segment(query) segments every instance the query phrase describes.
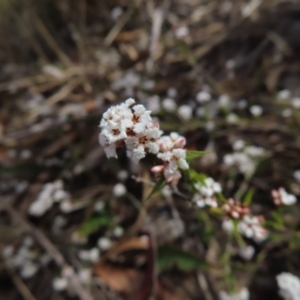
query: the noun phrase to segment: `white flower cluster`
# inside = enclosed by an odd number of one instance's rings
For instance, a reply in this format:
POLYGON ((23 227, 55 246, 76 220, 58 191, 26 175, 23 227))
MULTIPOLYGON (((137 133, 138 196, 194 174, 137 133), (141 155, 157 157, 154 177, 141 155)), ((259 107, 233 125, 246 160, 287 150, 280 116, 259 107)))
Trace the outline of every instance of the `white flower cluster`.
POLYGON ((222 190, 221 185, 217 182, 215 182, 213 178, 208 178, 204 179, 204 184, 199 183, 195 183, 194 186, 197 191, 197 193, 193 196, 192 201, 199 207, 209 206, 212 207, 216 207, 218 206, 217 199, 215 195, 215 193, 220 193, 222 190))
POLYGON ((219 295, 219 299, 222 300, 249 300, 250 298, 250 294, 247 288, 243 288, 237 293, 233 294, 229 294, 224 291, 220 291, 219 295))
POLYGON ((63 183, 61 180, 57 180, 52 183, 48 183, 44 185, 43 189, 40 193, 37 199, 33 202, 31 204, 29 207, 28 213, 33 216, 39 217, 45 214, 54 204, 54 203, 59 202, 68 201, 70 196, 67 192, 63 190, 63 183))
POLYGON ((265 240, 267 238, 268 234, 267 230, 262 226, 262 221, 263 221, 262 217, 257 216, 245 215, 242 219, 238 224, 238 228, 239 232, 248 238, 252 239, 257 242, 261 242, 265 240))
POLYGON ((180 169, 184 170, 190 168, 186 160, 186 150, 182 148, 185 146, 186 141, 184 137, 174 132, 173 132, 168 136, 163 136, 158 140, 159 150, 157 157, 163 161, 163 165, 159 165, 152 168, 151 171, 159 174, 163 174, 167 182, 171 183, 175 187, 181 177, 180 169))
MULTIPOLYGON (((264 228, 262 224, 263 218, 260 216, 245 215, 241 218, 243 219, 238 220, 237 230, 243 235, 248 238, 253 240, 258 243, 264 241, 268 236, 268 231, 264 228)), ((233 232, 234 230, 234 225, 232 219, 227 219, 223 222, 222 227, 223 229, 228 232, 233 232)))
POLYGON ((104 113, 100 124, 101 132, 99 136, 99 142, 103 147, 108 158, 113 157, 117 157, 116 148, 126 145, 127 149, 127 156, 136 162, 145 157, 147 153, 156 154, 158 158, 163 161, 163 165, 152 168, 153 172, 161 174, 165 177, 167 182, 172 183, 175 187, 181 176, 179 169, 185 170, 189 168, 186 158, 186 150, 183 148, 186 142, 185 138, 174 132, 167 136, 162 136, 162 132, 159 128, 157 123, 153 122, 149 111, 147 111, 143 105, 136 105, 131 108, 135 101, 131 98, 123 103, 110 108, 104 113))
POLYGON ((272 192, 273 202, 277 205, 292 205, 296 203, 297 201, 297 199, 295 195, 287 193, 287 191, 282 187, 277 190, 272 190, 272 192))
POLYGON ((279 294, 286 300, 299 300, 300 298, 300 279, 296 276, 292 274, 287 272, 284 272, 276 276, 277 283, 280 289, 279 294))
POLYGON ((263 148, 254 146, 245 146, 245 142, 241 140, 237 140, 233 145, 233 148, 236 152, 230 154, 226 154, 223 159, 225 165, 229 167, 236 166, 241 173, 246 174, 251 174, 254 170, 256 166, 257 162, 258 159, 265 155, 265 151, 263 148))
POLYGON ((157 154, 159 150, 157 142, 163 132, 158 128, 158 124, 153 122, 149 111, 147 111, 143 105, 135 105, 132 109, 129 107, 136 103, 131 97, 123 103, 110 108, 104 113, 100 124, 101 132, 99 136, 99 142, 104 147, 107 157, 117 157, 116 148, 121 147, 125 144, 127 147, 127 155, 135 161, 138 161, 146 156, 146 151, 150 153, 157 154))
POLYGON ((33 243, 33 239, 30 237, 25 237, 22 244, 18 250, 14 253, 14 247, 8 247, 4 248, 3 255, 8 261, 12 263, 14 267, 18 269, 22 278, 26 279, 30 278, 36 274, 42 265, 46 265, 51 259, 47 254, 44 254, 39 256, 37 252, 32 249, 33 243))

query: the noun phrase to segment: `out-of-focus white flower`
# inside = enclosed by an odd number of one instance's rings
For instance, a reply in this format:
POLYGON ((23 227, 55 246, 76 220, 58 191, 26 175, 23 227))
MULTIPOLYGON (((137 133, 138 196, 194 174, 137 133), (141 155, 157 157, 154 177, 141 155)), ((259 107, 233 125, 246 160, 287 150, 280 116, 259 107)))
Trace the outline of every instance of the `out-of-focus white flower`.
POLYGON ((231 59, 228 60, 228 62, 227 60, 225 65, 227 69, 231 70, 235 67, 236 63, 235 60, 231 59))
POLYGON ((199 207, 209 206, 213 207, 217 207, 218 205, 217 200, 215 196, 215 193, 220 193, 222 190, 221 185, 213 180, 213 179, 208 177, 204 180, 204 184, 198 183, 194 184, 194 186, 197 191, 197 193, 193 196, 192 201, 199 207))
POLYGON ((248 155, 249 156, 254 158, 263 156, 265 153, 265 149, 263 149, 263 148, 251 145, 244 147, 244 153, 248 155))
POLYGON ((208 91, 202 90, 197 93, 196 98, 197 102, 201 103, 205 103, 209 102, 212 98, 212 96, 208 91))
POLYGON ((237 115, 233 113, 231 113, 227 115, 226 120, 227 122, 231 124, 235 124, 237 123, 239 119, 237 115))
POLYGON ((37 199, 33 202, 31 204, 28 211, 30 215, 32 215, 38 217, 42 216, 47 211, 52 207, 55 202, 62 202, 69 199, 69 194, 63 190, 63 184, 61 180, 57 180, 56 182, 50 183, 45 184, 37 199))
POLYGON ((187 26, 181 26, 177 28, 176 27, 175 34, 176 38, 181 39, 189 35, 189 30, 187 26))
POLYGON ((99 201, 95 203, 94 207, 95 211, 99 212, 103 211, 103 210, 105 206, 105 202, 103 201, 99 201))
POLYGON ((234 150, 239 152, 232 153, 230 154, 226 154, 223 159, 224 163, 229 167, 234 166, 236 166, 241 173, 247 174, 251 174, 254 170, 258 159, 264 156, 265 155, 265 151, 263 148, 254 146, 253 145, 247 146, 243 145, 243 140, 235 145, 232 145, 236 148, 234 150))
POLYGON ((168 112, 173 112, 177 109, 177 105, 174 99, 170 98, 165 98, 162 102, 162 107, 168 112))
POLYGON ((125 181, 128 177, 129 176, 128 171, 124 169, 125 170, 120 170, 117 174, 117 178, 121 181, 125 181))
POLYGON ((286 300, 299 300, 300 298, 300 281, 298 277, 292 274, 287 272, 284 272, 276 276, 277 283, 279 287, 279 294, 286 300))
POLYGON ((179 105, 178 112, 177 110, 178 115, 182 120, 187 121, 191 119, 192 117, 192 115, 193 111, 191 106, 187 105, 181 105, 180 107, 179 105))
POLYGON ((229 219, 225 219, 222 223, 222 229, 227 232, 229 233, 233 232, 234 228, 234 225, 232 220, 228 218, 229 219))
POLYGON ((214 130, 216 126, 215 122, 211 120, 211 121, 206 122, 205 127, 205 129, 209 132, 213 131, 214 130))
POLYGON ((251 260, 253 257, 255 253, 255 248, 253 246, 249 245, 246 246, 239 249, 239 254, 243 259, 247 260, 251 260))
POLYGON ((27 149, 23 149, 20 154, 20 158, 26 160, 24 159, 29 159, 32 155, 31 151, 27 149))
POLYGON ((98 261, 100 256, 100 252, 98 248, 95 247, 89 250, 80 250, 78 253, 79 258, 84 261, 88 261, 94 263, 98 261))
POLYGON ((285 189, 282 187, 277 190, 272 190, 272 194, 273 200, 276 205, 292 205, 296 203, 297 201, 297 199, 295 195, 287 193, 285 189))
POLYGON ((263 108, 260 106, 258 105, 254 105, 250 107, 250 112, 253 116, 257 117, 261 116, 263 112, 263 108))
POLYGON ((62 292, 62 291, 66 290, 66 289, 68 286, 68 282, 67 278, 63 277, 56 277, 55 279, 54 277, 52 284, 54 291, 58 292, 62 292))
POLYGON ((36 274, 39 269, 39 266, 31 261, 27 261, 21 266, 20 270, 20 274, 22 278, 26 279, 30 278, 36 274))
POLYGON ((293 112, 290 108, 286 108, 288 109, 284 109, 281 114, 282 114, 283 117, 287 118, 291 116, 293 112))
POLYGON ((160 97, 158 95, 154 95, 148 98, 147 99, 146 105, 147 109, 151 111, 155 114, 159 112, 160 110, 160 97))
POLYGON ((255 216, 245 215, 242 219, 238 224, 238 228, 239 232, 248 238, 252 239, 256 242, 258 242, 258 243, 263 241, 267 238, 268 234, 267 230, 262 226, 262 218, 257 216, 255 216))
POLYGON ((292 99, 291 102, 292 106, 296 109, 300 109, 300 97, 296 97, 292 99))
POLYGON ((118 184, 114 185, 112 193, 113 191, 113 193, 116 197, 120 197, 126 194, 126 190, 127 192, 125 185, 121 183, 116 183, 118 184))
POLYGON ((218 101, 218 103, 219 107, 226 108, 230 108, 231 104, 231 98, 226 94, 222 94, 224 95, 220 95, 218 101))
POLYGON ((236 140, 233 144, 233 148, 235 151, 239 151, 243 149, 245 146, 245 141, 238 139, 240 140, 236 140))
POLYGON ((97 243, 99 248, 101 249, 99 250, 106 251, 110 249, 112 245, 112 241, 108 238, 106 237, 102 237, 100 238, 99 238, 97 243))
POLYGON ((236 166, 241 173, 246 174, 250 174, 254 171, 255 167, 255 163, 254 162, 249 156, 244 153, 237 152, 239 153, 226 154, 223 159, 224 163, 229 167, 234 166, 236 166))
POLYGON ((296 180, 300 183, 300 170, 296 170, 293 175, 296 180))
POLYGON ((79 270, 78 275, 78 276, 80 280, 83 284, 89 284, 91 281, 92 276, 91 269, 88 269, 87 268, 79 270))
POLYGON ((282 101, 283 100, 288 100, 291 96, 291 91, 287 89, 286 89, 279 91, 277 95, 277 98, 282 101))
POLYGON ((112 19, 116 21, 123 13, 123 9, 119 6, 114 7, 111 11, 111 15, 112 19))
POLYGON ((2 253, 3 257, 7 258, 11 258, 13 256, 14 250, 13 246, 9 245, 11 246, 7 246, 3 248, 2 253))
POLYGON ((167 93, 168 97, 173 98, 175 98, 177 95, 177 90, 174 88, 169 88, 167 91, 167 93))
POLYGON ((250 294, 247 288, 243 288, 238 292, 239 293, 229 294, 224 291, 220 291, 219 295, 220 299, 221 300, 249 300, 250 298, 250 294))
POLYGON ((122 227, 118 226, 119 227, 114 228, 113 233, 114 236, 118 238, 122 236, 124 233, 124 229, 122 227))

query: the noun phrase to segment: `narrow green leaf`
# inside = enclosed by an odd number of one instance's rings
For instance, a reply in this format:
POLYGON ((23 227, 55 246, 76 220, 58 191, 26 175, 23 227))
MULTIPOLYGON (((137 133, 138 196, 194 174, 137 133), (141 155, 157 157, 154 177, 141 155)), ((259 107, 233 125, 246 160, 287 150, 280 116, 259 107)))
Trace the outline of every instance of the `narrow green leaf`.
POLYGON ((173 246, 167 246, 163 246, 159 248, 158 253, 158 267, 160 271, 166 270, 171 268, 176 267, 183 271, 191 271, 200 268, 204 268, 208 267, 208 265, 203 258, 201 258, 191 253, 185 251, 177 247, 173 246))
POLYGON ((79 229, 79 234, 83 236, 88 236, 91 234, 96 232, 100 229, 105 226, 109 226, 111 223, 112 225, 113 217, 112 215, 107 213, 108 214, 97 214, 93 215, 83 222, 83 223, 79 229))
POLYGON ((252 188, 250 189, 249 190, 245 196, 243 202, 246 206, 247 205, 251 204, 254 192, 254 189, 252 188))
POLYGON ((197 151, 191 150, 187 150, 186 155, 186 159, 188 162, 194 159, 202 156, 208 152, 202 151, 197 151))
POLYGON ((154 194, 159 192, 166 184, 166 182, 164 178, 160 178, 156 183, 151 192, 147 198, 147 200, 153 196, 154 194))

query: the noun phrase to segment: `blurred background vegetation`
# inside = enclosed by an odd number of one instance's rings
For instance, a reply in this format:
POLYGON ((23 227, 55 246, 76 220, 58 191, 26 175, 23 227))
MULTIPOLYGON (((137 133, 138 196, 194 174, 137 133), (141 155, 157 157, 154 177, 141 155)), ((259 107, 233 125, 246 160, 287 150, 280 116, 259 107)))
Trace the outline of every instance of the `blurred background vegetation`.
MULTIPOLYGON (((296 196, 300 196, 300 179, 293 175, 300 167, 300 99, 300 60, 300 2, 296 0, 112 0, 108 1, 84 0, 1 0, 0 5, 0 213, 0 298, 5 300, 80 299, 149 299, 156 281, 155 299, 218 299, 219 290, 235 291, 247 285, 254 300, 278 299, 275 275, 287 270, 299 276, 299 207, 277 211, 270 195, 271 189, 284 186, 296 196), (242 199, 251 194, 253 211, 269 218, 270 241, 257 245, 247 240, 255 249, 255 256, 249 260, 240 257, 238 242, 221 230, 219 218, 208 211, 194 209, 190 202, 167 192, 154 198, 146 207, 146 213, 141 209, 142 201, 151 190, 149 168, 156 163, 151 158, 136 166, 127 161, 124 151, 119 153, 120 160, 107 160, 98 143, 98 126, 102 113, 111 105, 123 101, 131 96, 155 112, 164 130, 178 132, 186 136, 188 150, 205 150, 210 153, 192 164, 196 170, 207 174, 221 183, 226 197, 238 196, 242 199), (267 156, 255 166, 255 171, 249 176, 227 166, 223 159, 224 155, 234 152, 232 145, 240 139, 266 150, 267 156), (62 179, 71 199, 62 207, 54 206, 41 218, 28 215, 28 209, 47 183, 62 179), (34 261, 37 270, 24 276, 24 267, 9 262, 21 249, 27 249, 25 259, 34 261), (70 265, 75 271, 69 288, 59 292, 53 285, 53 279, 67 276, 70 265), (177 112, 183 104, 193 109, 190 118, 177 112), (121 181, 126 190, 119 195, 114 187, 121 181), (100 255, 81 254, 99 247, 100 255), (204 95, 210 97, 207 104, 204 95)), ((181 190, 187 193, 188 187, 182 182, 181 190)))

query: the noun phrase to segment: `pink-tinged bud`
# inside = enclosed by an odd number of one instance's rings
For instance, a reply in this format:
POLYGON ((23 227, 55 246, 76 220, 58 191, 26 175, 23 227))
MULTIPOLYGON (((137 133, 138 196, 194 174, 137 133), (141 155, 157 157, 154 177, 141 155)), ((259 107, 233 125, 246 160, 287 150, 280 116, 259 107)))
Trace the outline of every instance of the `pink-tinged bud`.
POLYGON ((272 197, 276 198, 280 196, 279 195, 278 191, 277 191, 273 189, 271 192, 272 196, 272 197))
POLYGON ((176 177, 172 176, 166 179, 167 184, 168 183, 172 182, 174 178, 175 180, 175 178, 176 177))
POLYGON ((250 214, 250 208, 248 207, 244 207, 243 210, 243 214, 246 214, 244 215, 249 214, 250 214))
POLYGON ((233 211, 231 214, 233 218, 237 219, 241 216, 240 215, 237 211, 233 211))
POLYGON ((154 127, 159 128, 160 128, 160 126, 159 122, 154 122, 153 125, 154 127))
POLYGON ((263 215, 259 215, 258 217, 257 215, 258 220, 261 222, 263 222, 265 219, 263 215))
POLYGON ((164 166, 162 165, 157 165, 159 166, 155 166, 151 168, 151 171, 154 173, 159 173, 163 172, 164 168, 164 166))
POLYGON ((187 141, 183 138, 180 138, 179 141, 178 139, 174 145, 174 148, 183 148, 186 142, 187 141))
POLYGON ((228 201, 228 202, 230 205, 234 205, 234 199, 233 198, 229 198, 228 201))
POLYGON ((166 152, 168 150, 165 144, 161 143, 159 144, 160 150, 160 152, 166 152))

